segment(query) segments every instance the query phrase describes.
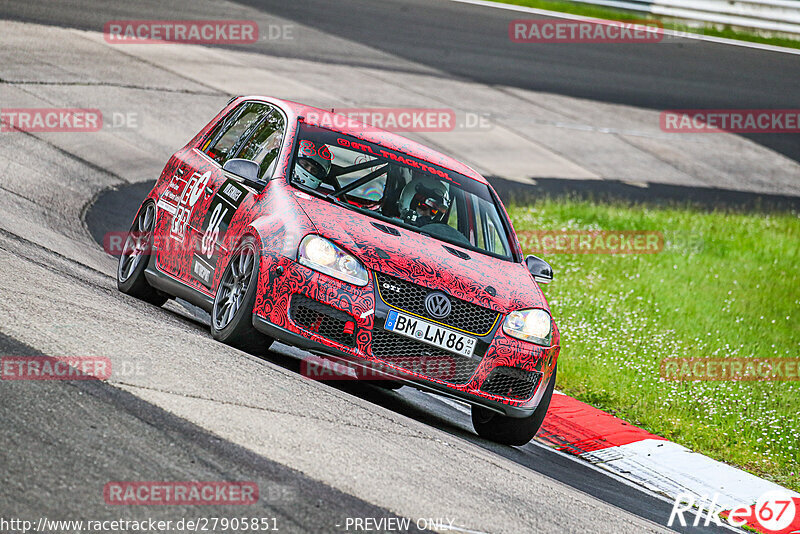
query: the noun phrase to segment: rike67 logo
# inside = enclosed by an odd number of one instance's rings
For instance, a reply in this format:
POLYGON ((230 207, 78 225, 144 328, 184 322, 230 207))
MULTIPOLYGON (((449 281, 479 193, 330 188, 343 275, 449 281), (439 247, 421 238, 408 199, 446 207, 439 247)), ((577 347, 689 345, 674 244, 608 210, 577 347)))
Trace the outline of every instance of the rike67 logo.
POLYGON ((714 496, 709 502, 704 494, 699 500, 693 495, 681 494, 676 498, 667 526, 677 523, 683 526, 708 526, 712 523, 722 526, 722 517, 728 524, 738 527, 746 527, 764 534, 790 534, 800 532, 800 497, 783 490, 774 490, 762 494, 753 505, 743 505, 728 509, 718 504, 719 494, 714 496))
MULTIPOLYGON (((793 497, 783 491, 770 491, 761 496, 754 506, 747 508, 747 514, 738 515, 737 519, 746 520, 746 524, 758 531, 768 534, 788 534, 794 532, 800 532, 800 497, 793 497)), ((741 510, 733 510, 728 516, 728 521, 732 523, 734 512, 741 510)))

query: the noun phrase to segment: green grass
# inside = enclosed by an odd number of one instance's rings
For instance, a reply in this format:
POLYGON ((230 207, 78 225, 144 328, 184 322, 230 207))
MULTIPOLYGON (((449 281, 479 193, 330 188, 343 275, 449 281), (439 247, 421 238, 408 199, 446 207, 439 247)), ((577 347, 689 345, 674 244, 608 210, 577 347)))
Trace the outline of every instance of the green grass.
POLYGON ((792 48, 800 48, 800 40, 784 37, 764 35, 754 32, 739 31, 726 27, 719 27, 712 25, 696 28, 690 28, 684 23, 671 19, 634 11, 628 11, 624 10, 560 0, 491 0, 500 3, 504 3, 585 16, 599 19, 625 21, 630 20, 653 20, 662 21, 664 29, 670 29, 688 33, 693 33, 792 48))
POLYGON ((800 401, 800 382, 757 382, 663 381, 658 368, 664 357, 800 357, 800 217, 797 213, 753 214, 702 211, 692 208, 645 208, 622 203, 600 204, 587 201, 542 199, 531 206, 512 206, 509 211, 518 233, 533 230, 653 230, 663 232, 667 242, 662 253, 637 255, 553 254, 545 256, 555 270, 555 281, 543 287, 562 335, 558 387, 565 392, 677 443, 795 490, 800 490, 800 423, 797 418, 800 401))

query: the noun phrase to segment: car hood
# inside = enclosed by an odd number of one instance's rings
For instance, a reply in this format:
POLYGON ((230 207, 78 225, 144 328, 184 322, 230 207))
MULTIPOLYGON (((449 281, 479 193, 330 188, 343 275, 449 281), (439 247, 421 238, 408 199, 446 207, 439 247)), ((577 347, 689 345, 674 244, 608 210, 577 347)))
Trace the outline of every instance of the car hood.
POLYGON ((505 313, 517 309, 541 307, 549 310, 542 292, 523 264, 505 261, 440 241, 359 213, 327 201, 301 193, 295 197, 321 235, 335 242, 362 261, 368 269, 385 273, 400 279, 434 289, 440 289, 456 297, 505 313), (448 251, 445 247, 467 254, 470 259, 463 259, 448 251), (380 229, 380 225, 400 233, 398 237, 380 229))

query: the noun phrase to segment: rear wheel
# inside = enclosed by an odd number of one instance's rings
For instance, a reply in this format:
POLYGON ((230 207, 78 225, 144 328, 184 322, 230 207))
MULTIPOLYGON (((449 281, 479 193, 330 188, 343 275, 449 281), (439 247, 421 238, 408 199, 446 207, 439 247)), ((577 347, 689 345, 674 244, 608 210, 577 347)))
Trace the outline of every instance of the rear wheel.
POLYGON ((233 253, 220 281, 214 300, 211 316, 211 333, 214 338, 224 343, 254 354, 264 354, 271 345, 273 340, 257 331, 252 324, 252 313, 257 293, 260 252, 252 238, 246 238, 233 253))
POLYGON ((119 259, 117 275, 117 287, 122 292, 157 306, 161 306, 168 300, 167 296, 153 288, 147 283, 144 272, 152 252, 153 234, 155 226, 156 210, 154 203, 148 201, 141 207, 127 236, 119 259))
POLYGON ((538 406, 532 415, 524 418, 516 418, 505 416, 484 408, 476 406, 472 406, 472 419, 473 425, 478 435, 486 439, 502 444, 520 446, 526 444, 534 438, 542 424, 550 403, 554 388, 556 376, 556 367, 538 406))

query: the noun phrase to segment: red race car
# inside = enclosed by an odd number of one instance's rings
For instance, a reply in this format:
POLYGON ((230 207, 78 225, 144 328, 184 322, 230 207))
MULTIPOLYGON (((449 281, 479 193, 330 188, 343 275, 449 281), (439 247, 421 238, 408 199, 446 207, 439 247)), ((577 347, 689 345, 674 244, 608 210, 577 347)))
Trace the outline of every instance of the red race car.
POLYGON ((212 337, 247 351, 264 352, 275 339, 353 368, 357 377, 382 378, 385 386, 408 385, 470 403, 474 428, 483 438, 518 446, 531 440, 541 425, 554 389, 560 336, 538 283, 553 279, 549 264, 533 256, 524 257, 501 200, 483 177, 465 165, 403 137, 319 109, 266 97, 237 97, 181 150, 174 154, 139 209, 119 260, 118 286, 121 291, 157 305, 177 296, 210 312, 212 337))

